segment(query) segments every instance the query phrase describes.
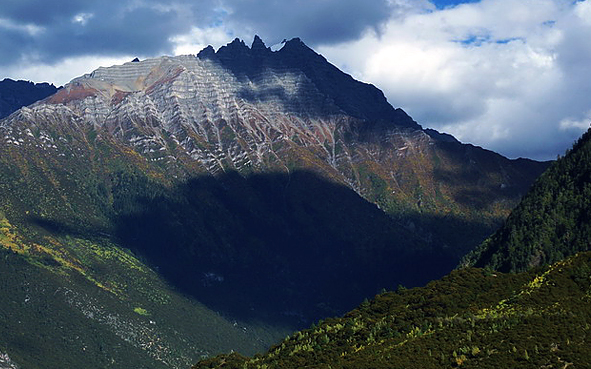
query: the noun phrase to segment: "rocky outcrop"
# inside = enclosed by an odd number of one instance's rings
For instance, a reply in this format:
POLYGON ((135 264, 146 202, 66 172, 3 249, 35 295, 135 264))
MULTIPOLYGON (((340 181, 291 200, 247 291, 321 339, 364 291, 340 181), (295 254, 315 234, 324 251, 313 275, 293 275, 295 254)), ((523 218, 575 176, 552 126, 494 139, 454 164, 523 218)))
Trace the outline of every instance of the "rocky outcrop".
POLYGON ((18 369, 18 367, 10 358, 7 354, 0 352, 0 369, 18 369))
POLYGON ((55 93, 58 89, 54 86, 47 83, 42 83, 36 84, 29 81, 16 81, 9 79, 0 80, 0 119, 5 117, 23 106, 29 105, 37 101, 55 93))

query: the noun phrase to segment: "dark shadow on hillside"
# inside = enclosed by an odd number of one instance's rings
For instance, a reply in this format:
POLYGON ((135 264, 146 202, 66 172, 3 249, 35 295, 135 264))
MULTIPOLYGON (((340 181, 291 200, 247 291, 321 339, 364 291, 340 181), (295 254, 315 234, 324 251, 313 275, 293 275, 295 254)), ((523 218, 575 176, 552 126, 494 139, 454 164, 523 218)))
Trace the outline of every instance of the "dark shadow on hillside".
MULTIPOLYGON (((481 242, 492 230, 490 225, 476 219, 470 220, 414 213, 392 218, 348 188, 328 181, 311 172, 297 171, 290 174, 255 174, 245 178, 236 173, 230 173, 214 178, 210 176, 197 177, 173 188, 166 188, 139 174, 113 173, 110 191, 113 199, 113 241, 131 250, 161 274, 172 286, 224 315, 246 320, 255 320, 301 328, 318 319, 341 314, 355 307, 365 298, 370 298, 383 288, 391 290, 400 285, 408 287, 419 286, 446 274, 454 268, 464 253, 481 242)), ((30 223, 49 233, 87 238, 110 236, 79 224, 66 224, 46 218, 29 218, 30 223)))
POLYGON ((459 217, 452 215, 442 215, 415 212, 394 216, 398 222, 417 237, 422 238, 429 248, 440 252, 455 260, 459 260, 465 255, 483 242, 488 237, 502 225, 504 218, 500 217, 496 219, 485 217, 459 217))
POLYGON ((376 207, 346 187, 330 182, 310 172, 297 172, 290 174, 257 174, 245 178, 235 173, 230 173, 217 178, 206 176, 193 179, 173 189, 154 189, 149 182, 124 178, 125 188, 113 187, 116 233, 120 243, 134 251, 156 269, 175 287, 221 313, 243 319, 256 319, 291 324, 295 327, 307 326, 313 320, 343 313, 384 288, 393 289, 399 285, 416 286, 442 276, 454 268, 459 258, 443 248, 432 247, 423 237, 398 224, 376 207))
POLYGON ((454 200, 460 204, 479 209, 484 209, 500 199, 506 199, 517 201, 527 192, 530 186, 549 166, 551 162, 538 162, 527 159, 518 159, 512 160, 494 152, 473 145, 442 141, 437 143, 437 147, 444 152, 448 157, 453 158, 452 162, 462 164, 460 168, 445 169, 441 168, 434 168, 434 178, 439 182, 443 182, 458 190, 454 196, 454 200), (503 174, 503 178, 499 178, 499 174, 503 174), (491 182, 491 178, 495 178, 494 183, 491 182))

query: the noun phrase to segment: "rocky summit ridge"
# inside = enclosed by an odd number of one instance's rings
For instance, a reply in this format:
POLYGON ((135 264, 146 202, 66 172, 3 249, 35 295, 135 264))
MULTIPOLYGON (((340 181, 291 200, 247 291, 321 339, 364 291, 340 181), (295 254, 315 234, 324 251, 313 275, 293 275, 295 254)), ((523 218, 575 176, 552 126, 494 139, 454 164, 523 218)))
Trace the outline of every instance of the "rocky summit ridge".
MULTIPOLYGON (((266 155, 282 156, 271 147, 278 142, 316 147, 329 165, 336 169, 341 161, 351 161, 351 153, 339 149, 343 146, 343 131, 355 128, 357 134, 368 130, 369 126, 420 130, 420 126, 400 109, 394 109, 376 87, 356 81, 340 71, 297 39, 287 41, 281 50, 273 52, 256 36, 251 49, 238 39, 214 52, 210 46, 195 56, 189 55, 151 59, 100 69, 73 80, 56 94, 37 106, 22 111, 21 115, 54 114, 68 116, 71 121, 81 120, 132 144, 145 154, 151 154, 153 160, 176 160, 169 156, 157 154, 167 152, 162 130, 191 158, 198 161, 206 171, 214 174, 229 168, 239 170, 249 167, 265 166, 266 155)), ((355 178, 348 178, 347 182, 354 183, 355 178)))
POLYGON ((73 80, 52 96, 18 112, 0 123, 0 128, 7 145, 19 145, 28 141, 59 156, 67 154, 49 132, 57 127, 82 133, 92 129, 92 135, 130 148, 153 166, 166 173, 168 179, 185 179, 200 175, 217 175, 233 171, 246 175, 255 172, 291 172, 298 169, 310 170, 352 189, 402 222, 408 229, 420 229, 427 240, 437 238, 442 245, 460 244, 456 257, 461 257, 469 243, 456 241, 455 234, 443 238, 417 223, 442 218, 448 220, 459 215, 461 224, 478 219, 487 225, 477 234, 483 238, 505 216, 547 164, 522 159, 512 160, 475 146, 461 144, 451 136, 428 129, 424 130, 401 109, 392 107, 379 89, 372 85, 357 81, 337 68, 296 38, 285 42, 280 50, 273 51, 256 35, 251 47, 237 39, 215 51, 210 45, 196 55, 166 56, 101 68, 73 80))
POLYGON ((0 82, 0 119, 9 115, 23 106, 26 106, 55 93, 59 89, 47 83, 36 83, 21 80, 17 81, 7 78, 6 78, 0 82))

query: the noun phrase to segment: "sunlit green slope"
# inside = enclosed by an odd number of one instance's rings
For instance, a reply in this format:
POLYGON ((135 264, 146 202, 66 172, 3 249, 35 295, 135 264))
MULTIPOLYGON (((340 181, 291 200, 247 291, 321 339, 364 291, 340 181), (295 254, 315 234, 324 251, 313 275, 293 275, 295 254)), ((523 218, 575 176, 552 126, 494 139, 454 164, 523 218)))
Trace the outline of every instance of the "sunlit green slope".
POLYGON ((438 281, 431 282, 425 287, 382 293, 341 318, 328 319, 308 329, 291 335, 264 354, 248 358, 236 354, 224 355, 198 362, 193 369, 216 368, 453 368, 540 368, 589 367, 591 363, 591 253, 584 253, 549 266, 518 274, 492 273, 482 269, 466 269, 455 271, 438 281))

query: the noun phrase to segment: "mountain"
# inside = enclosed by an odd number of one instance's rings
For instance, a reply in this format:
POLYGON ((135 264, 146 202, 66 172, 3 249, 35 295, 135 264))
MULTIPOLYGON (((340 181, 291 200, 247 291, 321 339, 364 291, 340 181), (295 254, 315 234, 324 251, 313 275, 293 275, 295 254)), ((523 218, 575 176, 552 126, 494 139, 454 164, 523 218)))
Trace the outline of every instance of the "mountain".
POLYGON ((340 318, 326 319, 308 329, 294 333, 268 350, 265 354, 248 357, 233 353, 202 360, 192 369, 221 368, 419 368, 559 368, 591 366, 591 353, 589 349, 591 314, 589 303, 591 288, 591 253, 586 252, 549 266, 517 274, 492 273, 482 269, 468 268, 454 271, 447 276, 424 287, 383 293, 340 318))
POLYGON ((467 266, 487 267, 502 271, 522 271, 535 266, 552 263, 579 252, 589 250, 591 242, 591 132, 587 131, 564 156, 560 158, 537 180, 518 206, 514 209, 503 226, 477 248, 463 259, 462 265, 467 266))
POLYGON ((279 172, 289 174, 293 170, 305 169, 350 188, 379 207, 408 228, 420 231, 426 239, 435 239, 458 258, 494 230, 547 165, 523 159, 509 160, 497 154, 469 145, 464 145, 432 130, 424 130, 400 109, 394 109, 376 87, 357 81, 343 73, 297 39, 287 41, 279 51, 271 52, 257 36, 250 48, 238 39, 214 52, 210 47, 195 56, 165 57, 99 69, 90 74, 74 80, 58 93, 32 110, 25 110, 15 121, 43 119, 50 121, 74 121, 133 150, 173 181, 234 171, 244 175, 261 172, 279 172), (460 235, 469 222, 471 230, 469 240, 460 235))
POLYGON ((29 105, 37 101, 45 98, 55 93, 59 89, 54 86, 47 83, 38 83, 38 84, 28 81, 16 81, 6 78, 0 82, 0 119, 5 117, 23 106, 29 105))
POLYGON ((340 315, 383 288, 422 285, 449 272, 465 252, 483 240, 499 224, 548 164, 524 159, 512 160, 475 146, 462 144, 449 135, 423 129, 404 112, 391 106, 377 87, 356 81, 295 38, 274 53, 257 37, 250 48, 238 39, 216 51, 209 47, 195 55, 139 60, 107 68, 76 78, 56 93, 0 121, 0 241, 6 273, 2 280, 3 295, 16 297, 1 300, 0 352, 26 368, 77 367, 101 368, 137 362, 146 367, 177 367, 196 362, 203 355, 234 350, 248 355, 321 317, 340 315))

